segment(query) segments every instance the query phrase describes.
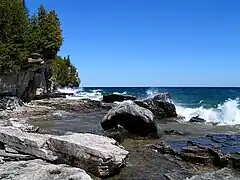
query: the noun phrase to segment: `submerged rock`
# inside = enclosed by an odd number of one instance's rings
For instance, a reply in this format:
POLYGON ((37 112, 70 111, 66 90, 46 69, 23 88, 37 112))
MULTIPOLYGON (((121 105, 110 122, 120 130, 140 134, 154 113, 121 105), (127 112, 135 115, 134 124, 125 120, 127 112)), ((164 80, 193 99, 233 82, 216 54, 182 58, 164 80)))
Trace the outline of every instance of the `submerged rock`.
POLYGON ((128 151, 125 150, 117 145, 117 142, 113 139, 102 136, 92 134, 84 133, 71 133, 67 135, 58 136, 54 135, 38 134, 34 133, 30 133, 24 132, 17 128, 11 127, 0 127, 0 142, 4 143, 10 148, 19 152, 37 157, 46 160, 50 162, 60 163, 64 163, 82 168, 89 172, 93 173, 95 175, 100 177, 104 177, 111 176, 120 171, 120 168, 125 165, 125 161, 128 155, 128 151))
POLYGON ((122 102, 123 101, 127 100, 131 100, 133 101, 137 99, 136 97, 128 95, 114 94, 110 94, 106 95, 103 95, 103 99, 102 101, 106 103, 122 102))
POLYGON ((125 129, 130 132, 137 135, 142 136, 157 135, 157 129, 156 125, 153 120, 153 115, 151 111, 145 108, 141 107, 136 104, 132 102, 126 101, 124 101, 117 106, 111 109, 103 119, 101 123, 102 128, 105 130, 109 130, 115 128, 117 128, 119 124, 120 125, 125 129))
POLYGON ((59 165, 55 165, 47 163, 41 160, 37 159, 37 160, 22 161, 14 162, 6 162, 0 165, 0 175, 1 179, 22 180, 92 180, 92 178, 83 170, 79 168, 70 167, 66 165, 61 164, 59 165))

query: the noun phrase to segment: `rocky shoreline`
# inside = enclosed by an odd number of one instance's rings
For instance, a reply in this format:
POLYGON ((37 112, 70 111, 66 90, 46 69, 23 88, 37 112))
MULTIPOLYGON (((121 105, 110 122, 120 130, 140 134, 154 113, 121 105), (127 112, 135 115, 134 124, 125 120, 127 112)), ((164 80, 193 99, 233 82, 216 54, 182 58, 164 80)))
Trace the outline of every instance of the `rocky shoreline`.
POLYGON ((15 109, 10 108, 0 111, 1 124, 0 129, 1 156, 0 176, 4 178, 20 179, 24 177, 31 179, 38 179, 37 173, 47 179, 99 179, 103 178, 112 179, 166 179, 177 180, 220 179, 239 179, 239 141, 238 127, 223 127, 205 124, 196 117, 191 123, 179 123, 175 107, 171 102, 171 96, 167 93, 162 93, 152 99, 140 101, 131 96, 111 95, 101 102, 87 99, 77 100, 62 98, 55 98, 36 100, 19 105, 14 102, 15 109), (61 131, 56 132, 59 128, 48 130, 41 123, 45 121, 50 122, 66 122, 61 127, 61 131), (88 133, 88 127, 96 125, 96 132, 88 133), (74 126, 73 132, 69 132, 67 126, 74 126), (18 171, 14 174, 11 170, 18 167, 18 171), (83 118, 92 119, 89 122, 83 118), (74 128, 79 129, 77 132, 74 128))

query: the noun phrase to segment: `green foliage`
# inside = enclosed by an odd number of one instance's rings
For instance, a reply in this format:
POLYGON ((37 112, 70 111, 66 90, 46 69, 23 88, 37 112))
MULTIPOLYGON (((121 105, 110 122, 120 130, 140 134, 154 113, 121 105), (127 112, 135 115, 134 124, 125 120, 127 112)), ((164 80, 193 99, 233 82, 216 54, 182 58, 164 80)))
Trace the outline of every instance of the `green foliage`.
POLYGON ((22 0, 1 0, 0 3, 0 73, 9 72, 16 72, 20 70, 26 63, 27 57, 28 52, 25 46, 26 36, 25 32, 28 26, 28 22, 25 10, 23 4, 22 0))
POLYGON ((77 69, 72 65, 70 60, 70 56, 69 55, 66 59, 65 57, 63 58, 59 56, 57 56, 55 60, 54 60, 52 64, 53 70, 53 74, 52 78, 55 87, 63 87, 67 86, 78 87, 80 83, 80 78, 79 80, 77 69))
POLYGON ((41 54, 44 59, 48 61, 53 61, 52 65, 53 73, 53 78, 57 81, 53 83, 60 86, 69 86, 67 85, 78 86, 79 84, 79 80, 76 68, 71 64, 69 56, 63 59, 57 55, 63 42, 62 32, 61 27, 60 21, 56 12, 52 10, 48 12, 43 5, 40 6, 37 13, 29 17, 29 12, 26 6, 25 0, 0 0, 0 74, 5 73, 14 72, 18 72, 25 68, 28 62, 28 59, 32 53, 37 53, 41 54))

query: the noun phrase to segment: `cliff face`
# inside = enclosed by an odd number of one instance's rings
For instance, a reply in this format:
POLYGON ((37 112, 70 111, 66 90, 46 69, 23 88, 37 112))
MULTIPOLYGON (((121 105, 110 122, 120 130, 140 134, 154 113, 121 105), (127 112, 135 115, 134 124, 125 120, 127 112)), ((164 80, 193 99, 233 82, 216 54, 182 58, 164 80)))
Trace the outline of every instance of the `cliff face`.
POLYGON ((24 101, 29 101, 33 99, 38 93, 48 93, 51 89, 51 84, 50 79, 52 75, 51 70, 51 62, 41 59, 40 55, 38 54, 32 54, 31 58, 28 59, 28 65, 25 70, 16 74, 11 73, 0 76, 0 96, 16 96, 23 100, 24 101))

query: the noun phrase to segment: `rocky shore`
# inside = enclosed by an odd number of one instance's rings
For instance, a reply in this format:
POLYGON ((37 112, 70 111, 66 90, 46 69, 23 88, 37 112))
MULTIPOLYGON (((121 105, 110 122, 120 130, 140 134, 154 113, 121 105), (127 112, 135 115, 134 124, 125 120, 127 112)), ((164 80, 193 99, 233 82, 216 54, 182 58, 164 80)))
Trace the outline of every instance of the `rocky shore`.
MULTIPOLYGON (((36 100, 23 104, 18 98, 8 102, 7 106, 1 106, 0 115, 1 122, 0 127, 0 176, 4 179, 41 179, 139 179, 201 180, 206 179, 240 179, 239 170, 240 165, 239 155, 240 149, 239 126, 217 126, 204 123, 203 119, 194 118, 188 123, 179 122, 175 107, 172 103, 170 93, 158 94, 155 98, 139 101, 135 97, 119 95, 105 95, 104 101, 95 101, 87 99, 75 100, 63 98, 55 98, 36 100)), ((0 103, 6 103, 5 99, 0 103)))

